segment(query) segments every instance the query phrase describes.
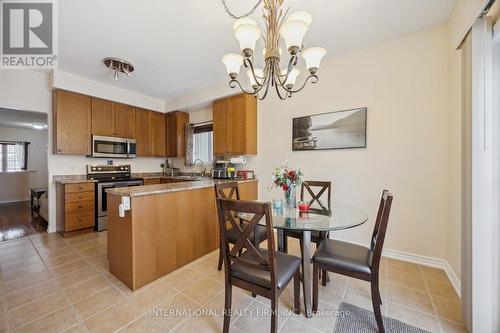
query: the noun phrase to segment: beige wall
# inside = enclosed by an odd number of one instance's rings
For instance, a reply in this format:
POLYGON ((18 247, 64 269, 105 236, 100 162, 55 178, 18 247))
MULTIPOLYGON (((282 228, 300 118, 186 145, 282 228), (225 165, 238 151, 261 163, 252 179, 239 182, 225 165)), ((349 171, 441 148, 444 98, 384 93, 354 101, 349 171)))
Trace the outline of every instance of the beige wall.
POLYGON ((385 187, 393 191, 395 197, 387 239, 386 248, 441 259, 447 259, 446 237, 448 214, 448 188, 447 184, 448 152, 448 115, 447 30, 444 25, 326 61, 319 71, 320 81, 317 85, 308 87, 288 101, 280 101, 272 94, 259 104, 258 127, 259 148, 257 157, 251 158, 248 167, 256 170, 261 179, 260 197, 267 200, 283 195, 278 192, 271 193, 266 190, 272 169, 286 160, 303 170, 306 179, 333 180, 334 199, 356 205, 366 210, 370 218, 369 223, 360 228, 336 233, 335 237, 366 244, 370 238, 381 192, 385 187), (368 107, 368 147, 364 149, 291 152, 291 123, 293 117, 364 106, 368 107))

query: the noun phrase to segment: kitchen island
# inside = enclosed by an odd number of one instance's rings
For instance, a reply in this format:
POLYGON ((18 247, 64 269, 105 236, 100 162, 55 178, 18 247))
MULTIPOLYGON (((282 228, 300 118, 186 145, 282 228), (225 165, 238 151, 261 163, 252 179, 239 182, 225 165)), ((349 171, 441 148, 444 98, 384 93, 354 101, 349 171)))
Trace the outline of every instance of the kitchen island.
MULTIPOLYGON (((219 232, 215 200, 214 184, 230 181, 206 178, 194 181, 111 189, 107 191, 108 201, 108 255, 111 272, 133 291, 181 267, 218 248, 219 244, 219 232), (119 206, 122 202, 122 197, 130 198, 130 210, 126 210, 122 218, 119 213, 119 206)), ((241 199, 254 200, 258 198, 258 181, 254 180, 238 181, 241 199)))

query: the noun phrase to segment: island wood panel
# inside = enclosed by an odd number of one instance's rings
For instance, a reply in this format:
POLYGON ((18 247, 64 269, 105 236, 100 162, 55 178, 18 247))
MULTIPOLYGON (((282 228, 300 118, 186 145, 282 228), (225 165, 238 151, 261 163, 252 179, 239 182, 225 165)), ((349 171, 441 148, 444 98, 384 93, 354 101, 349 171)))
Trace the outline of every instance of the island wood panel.
POLYGON ((53 131, 53 138, 54 142, 53 147, 55 154, 89 155, 91 151, 91 97, 63 90, 55 90, 53 94, 53 131))
POLYGON ((118 207, 121 202, 121 197, 107 194, 108 208, 108 223, 107 227, 108 239, 108 250, 109 268, 110 272, 116 276, 126 285, 133 290, 137 289, 134 285, 133 273, 134 267, 133 257, 132 220, 132 215, 130 211, 125 211, 125 217, 121 218, 118 214, 118 207))

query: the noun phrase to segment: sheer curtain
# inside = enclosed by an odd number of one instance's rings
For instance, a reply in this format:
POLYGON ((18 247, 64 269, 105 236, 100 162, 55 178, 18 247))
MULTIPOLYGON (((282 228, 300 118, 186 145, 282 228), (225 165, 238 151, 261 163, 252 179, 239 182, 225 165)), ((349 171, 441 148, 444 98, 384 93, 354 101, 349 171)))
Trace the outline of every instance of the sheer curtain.
POLYGON ((26 170, 27 169, 26 160, 26 144, 23 142, 16 142, 15 147, 16 166, 16 170, 18 168, 22 170, 26 170))
POLYGON ((188 167, 192 167, 194 164, 194 124, 188 123, 185 128, 185 166, 188 167))

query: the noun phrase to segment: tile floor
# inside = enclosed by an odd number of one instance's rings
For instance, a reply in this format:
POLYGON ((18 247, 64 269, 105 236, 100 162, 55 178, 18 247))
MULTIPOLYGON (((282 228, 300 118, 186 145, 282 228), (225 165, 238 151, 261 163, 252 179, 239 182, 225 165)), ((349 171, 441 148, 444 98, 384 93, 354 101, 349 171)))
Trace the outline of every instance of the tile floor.
MULTIPOLYGON (((223 273, 216 271, 217 251, 211 253, 189 265, 162 278, 133 293, 109 272, 106 256, 106 233, 90 234, 64 239, 56 234, 41 234, 10 241, 0 242, 0 332, 204 332, 222 332, 221 310, 224 303, 223 273)), ((465 332, 460 314, 460 301, 443 271, 389 259, 383 259, 381 290, 383 301, 383 314, 433 332, 465 332)), ((368 283, 335 275, 327 287, 320 287, 320 314, 308 319, 301 315, 291 313, 293 302, 292 283, 281 296, 279 323, 281 332, 332 332, 336 320, 335 312, 342 300, 372 310, 368 283)), ((231 332, 269 332, 270 320, 261 316, 269 309, 269 302, 261 297, 253 298, 246 292, 233 288, 233 308, 236 312, 232 319, 231 332)), ((299 254, 298 244, 291 243, 291 253, 299 254)))

